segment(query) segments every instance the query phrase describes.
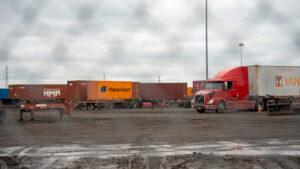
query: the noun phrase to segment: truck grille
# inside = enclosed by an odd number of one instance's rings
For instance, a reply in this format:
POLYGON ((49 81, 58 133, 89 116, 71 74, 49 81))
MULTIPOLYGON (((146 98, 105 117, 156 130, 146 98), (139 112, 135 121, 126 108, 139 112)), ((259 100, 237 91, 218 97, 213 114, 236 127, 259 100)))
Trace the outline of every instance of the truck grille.
POLYGON ((204 95, 195 95, 195 102, 198 103, 204 103, 204 95))

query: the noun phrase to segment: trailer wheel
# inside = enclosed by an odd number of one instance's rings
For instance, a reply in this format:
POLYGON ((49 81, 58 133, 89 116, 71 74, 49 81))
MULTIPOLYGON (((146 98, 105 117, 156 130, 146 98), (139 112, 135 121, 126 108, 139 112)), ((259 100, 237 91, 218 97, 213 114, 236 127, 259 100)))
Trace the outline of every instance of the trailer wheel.
POLYGON ((5 110, 0 110, 0 123, 4 121, 5 121, 6 117, 6 115, 7 115, 5 110))
POLYGON ((205 109, 197 109, 197 112, 199 113, 203 113, 207 110, 205 109))
POLYGON ((216 112, 219 113, 224 113, 226 110, 226 106, 224 102, 225 101, 220 101, 217 106, 216 112))

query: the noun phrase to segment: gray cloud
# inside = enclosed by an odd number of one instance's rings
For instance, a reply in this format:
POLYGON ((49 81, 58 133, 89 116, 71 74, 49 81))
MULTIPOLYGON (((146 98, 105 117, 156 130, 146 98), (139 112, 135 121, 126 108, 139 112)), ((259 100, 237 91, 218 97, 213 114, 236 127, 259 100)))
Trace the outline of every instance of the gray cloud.
MULTIPOLYGON (((11 79, 16 81, 37 82, 56 82, 71 79, 102 79, 104 73, 108 79, 114 80, 123 79, 148 82, 157 81, 157 76, 161 75, 165 82, 170 81, 188 81, 190 85, 192 80, 205 79, 205 67, 204 1, 163 0, 159 1, 142 1, 132 0, 124 2, 120 0, 112 1, 59 1, 55 0, 47 1, 34 1, 4 1, 0 6, 5 12, 0 14, 2 29, 0 33, 0 68, 8 64, 11 71, 11 79)), ((248 65, 255 64, 282 64, 289 65, 300 64, 297 56, 300 50, 299 11, 293 6, 299 3, 294 0, 287 0, 284 7, 280 1, 261 0, 251 1, 226 1, 218 0, 209 2, 209 68, 211 77, 218 71, 224 67, 239 66, 240 62, 240 50, 237 43, 244 42, 244 64, 248 65)))

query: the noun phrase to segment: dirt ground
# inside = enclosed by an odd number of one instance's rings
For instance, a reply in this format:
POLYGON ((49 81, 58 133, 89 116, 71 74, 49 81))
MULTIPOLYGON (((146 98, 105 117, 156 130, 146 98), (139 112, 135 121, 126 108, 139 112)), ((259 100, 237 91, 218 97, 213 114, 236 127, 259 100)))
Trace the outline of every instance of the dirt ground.
POLYGON ((116 109, 94 110, 74 111, 72 117, 64 116, 63 120, 59 120, 59 114, 55 111, 39 111, 35 113, 35 121, 29 121, 31 114, 24 114, 25 121, 18 122, 18 112, 8 112, 8 118, 4 123, 0 123, 0 166, 11 168, 17 168, 21 166, 31 168, 100 168, 136 168, 240 168, 244 165, 248 168, 300 168, 300 115, 276 116, 267 116, 265 112, 228 112, 221 115, 211 111, 200 115, 195 110, 180 108, 156 108, 155 110, 147 109, 116 109), (98 153, 89 153, 96 149, 98 153), (188 145, 194 145, 194 147, 187 148, 188 145), (114 152, 119 145, 118 152, 114 152), (206 147, 213 147, 209 151, 206 147), (62 162, 70 160, 67 164, 62 162), (162 145, 167 146, 158 149, 162 145), (214 152, 223 152, 218 154, 214 152), (69 147, 64 149, 61 147, 69 147))

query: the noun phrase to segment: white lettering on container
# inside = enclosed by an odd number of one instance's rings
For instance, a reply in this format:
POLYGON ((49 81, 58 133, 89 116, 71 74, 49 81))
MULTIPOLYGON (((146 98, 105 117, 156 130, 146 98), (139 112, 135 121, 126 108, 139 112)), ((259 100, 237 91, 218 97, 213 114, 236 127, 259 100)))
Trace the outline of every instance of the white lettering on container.
POLYGON ((44 96, 49 97, 56 97, 61 95, 61 93, 60 89, 44 89, 44 96))

